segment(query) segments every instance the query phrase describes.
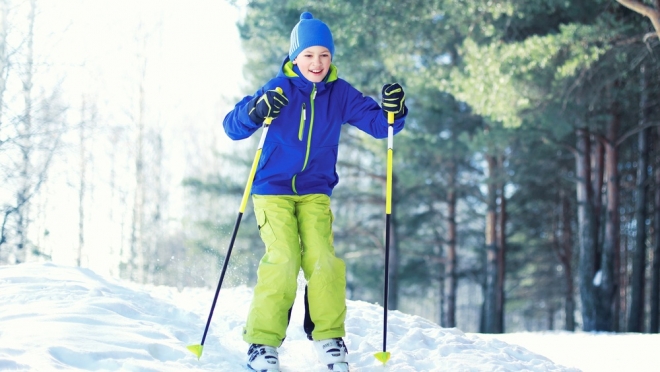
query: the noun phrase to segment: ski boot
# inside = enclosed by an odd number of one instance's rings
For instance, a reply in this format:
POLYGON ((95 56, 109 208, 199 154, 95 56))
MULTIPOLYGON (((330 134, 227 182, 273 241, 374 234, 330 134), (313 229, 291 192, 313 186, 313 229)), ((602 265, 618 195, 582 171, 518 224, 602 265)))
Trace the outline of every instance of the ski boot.
POLYGON ((276 348, 269 345, 251 344, 248 351, 248 361, 247 366, 250 370, 258 372, 280 372, 279 366, 278 353, 276 348))
POLYGON ((326 365, 330 371, 343 372, 348 372, 349 370, 348 364, 346 360, 347 349, 342 338, 333 338, 331 339, 321 340, 313 342, 320 361, 326 365))

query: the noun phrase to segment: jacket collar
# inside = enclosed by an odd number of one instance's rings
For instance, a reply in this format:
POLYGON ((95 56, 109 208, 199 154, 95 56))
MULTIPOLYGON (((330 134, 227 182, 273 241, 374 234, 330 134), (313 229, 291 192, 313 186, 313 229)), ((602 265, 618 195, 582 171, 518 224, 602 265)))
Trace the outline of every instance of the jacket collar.
POLYGON ((290 79, 298 88, 307 93, 311 93, 315 84, 317 93, 323 92, 329 84, 331 84, 338 79, 337 69, 335 65, 331 63, 329 72, 324 81, 317 83, 313 83, 306 79, 295 65, 290 60, 288 56, 284 60, 280 71, 277 75, 290 79))

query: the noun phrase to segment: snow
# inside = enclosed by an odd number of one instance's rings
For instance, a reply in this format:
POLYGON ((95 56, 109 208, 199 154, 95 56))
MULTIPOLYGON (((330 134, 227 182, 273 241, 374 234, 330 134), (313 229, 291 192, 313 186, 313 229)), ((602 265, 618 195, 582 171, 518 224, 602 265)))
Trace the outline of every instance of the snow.
MULTIPOLYGON (((246 287, 222 288, 201 358, 197 359, 185 346, 200 343, 215 289, 146 286, 99 275, 88 269, 45 263, 29 263, 0 267, 0 370, 33 371, 74 370, 113 371, 244 371, 246 345, 240 337, 252 290, 246 287)), ((657 368, 653 357, 660 342, 660 335, 551 332, 494 335, 466 334, 455 328, 443 328, 423 318, 394 311, 388 313, 388 350, 392 355, 385 367, 372 355, 382 350, 382 309, 379 305, 358 301, 348 301, 347 331, 348 361, 353 372, 368 371, 614 371, 651 371, 657 368)), ((312 346, 302 331, 302 302, 299 297, 294 307, 287 338, 279 351, 282 371, 326 371, 325 367, 317 362, 312 346)))

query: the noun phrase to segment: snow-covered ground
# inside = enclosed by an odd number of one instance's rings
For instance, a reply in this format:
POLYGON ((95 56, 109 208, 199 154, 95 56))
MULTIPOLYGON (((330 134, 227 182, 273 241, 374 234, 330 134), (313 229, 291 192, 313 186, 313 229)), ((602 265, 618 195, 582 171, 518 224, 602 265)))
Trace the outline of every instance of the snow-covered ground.
MULTIPOLYGON (((202 357, 198 359, 186 349, 187 345, 200 343, 214 291, 190 287, 178 292, 177 288, 144 286, 100 276, 89 270, 46 263, 32 263, 0 267, 0 370, 35 371, 74 370, 113 371, 244 371, 246 345, 240 337, 252 290, 246 287, 222 288, 202 357)), ((658 371, 656 354, 660 345, 660 335, 624 334, 593 334, 558 332, 493 335, 466 334, 457 329, 445 329, 425 319, 395 311, 388 313, 388 349, 392 359, 384 366, 372 355, 382 350, 382 308, 377 305, 358 301, 349 301, 347 323, 348 360, 352 371, 580 371, 658 371)), ((325 367, 317 362, 312 346, 302 331, 302 301, 296 301, 287 339, 280 350, 282 371, 326 371, 325 367)))

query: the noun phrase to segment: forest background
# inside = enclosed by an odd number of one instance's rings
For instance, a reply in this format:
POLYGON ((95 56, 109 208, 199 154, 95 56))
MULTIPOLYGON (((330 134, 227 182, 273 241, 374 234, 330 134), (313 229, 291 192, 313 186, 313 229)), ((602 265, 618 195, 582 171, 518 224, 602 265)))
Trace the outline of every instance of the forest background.
MULTIPOLYGON (((2 224, 0 240, 0 265, 48 259, 86 267, 139 283, 216 287, 258 138, 230 143, 222 131, 222 117, 240 97, 253 92, 276 73, 288 49, 289 33, 304 10, 329 24, 334 34, 338 75, 377 100, 383 84, 396 81, 405 86, 410 114, 405 130, 395 137, 392 229, 390 238, 389 307, 469 332, 495 333, 555 329, 624 332, 659 332, 660 259, 660 0, 524 1, 420 0, 191 2, 159 1, 92 1, 0 0, 0 152, 2 224), (242 49, 229 42, 240 35, 242 49)), ((343 129, 338 166, 340 181, 332 200, 337 254, 347 262, 348 298, 382 303, 384 263, 386 141, 374 140, 348 125, 343 129)), ((253 284, 263 247, 249 206, 236 240, 224 285, 253 284)))

